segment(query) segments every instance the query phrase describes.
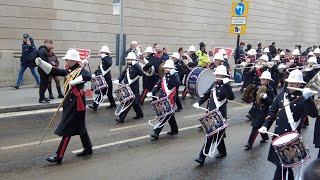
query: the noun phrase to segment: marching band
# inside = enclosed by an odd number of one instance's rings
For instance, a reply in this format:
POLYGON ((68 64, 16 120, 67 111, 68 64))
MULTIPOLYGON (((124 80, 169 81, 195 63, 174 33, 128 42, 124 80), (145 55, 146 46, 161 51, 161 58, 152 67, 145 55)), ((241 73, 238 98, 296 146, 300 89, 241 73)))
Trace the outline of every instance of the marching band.
MULTIPOLYGON (((219 158, 225 157, 227 153, 225 142, 226 134, 226 129, 228 125, 227 102, 236 98, 230 84, 231 80, 230 73, 225 65, 228 60, 224 49, 215 54, 211 60, 208 55, 205 45, 202 41, 198 52, 193 45, 186 51, 173 53, 168 61, 155 56, 156 50, 150 46, 145 49, 146 57, 145 59, 136 41, 132 41, 126 57, 127 65, 117 80, 112 81, 110 70, 112 66, 112 60, 108 46, 102 46, 100 52, 101 60, 97 69, 92 75, 84 69, 86 63, 80 63, 79 52, 73 49, 68 50, 64 58, 67 63, 68 69, 57 69, 39 58, 35 60, 37 65, 47 74, 66 77, 64 85, 66 94, 65 99, 62 103, 64 108, 61 122, 54 133, 63 138, 55 155, 45 160, 52 162, 61 163, 71 136, 80 135, 84 150, 77 156, 84 156, 92 154, 92 147, 85 123, 85 96, 83 92, 84 83, 88 81, 94 82, 94 93, 98 94, 90 106, 95 112, 107 93, 110 104, 109 108, 115 108, 116 104, 113 98, 113 82, 117 87, 115 91, 120 103, 114 112, 118 117, 117 122, 123 123, 132 105, 137 115, 132 119, 140 119, 145 116, 139 104, 143 104, 145 97, 152 98, 151 105, 156 112, 155 125, 148 121, 154 127, 150 136, 156 141, 167 120, 172 130, 167 133, 173 135, 178 134, 178 127, 174 113, 183 110, 178 95, 180 85, 185 83, 186 87, 182 94, 183 100, 188 92, 193 97, 199 97, 193 107, 199 109, 203 109, 207 112, 199 119, 207 140, 201 150, 196 162, 203 166, 207 156, 212 157, 218 148, 218 154, 214 157, 219 158), (143 76, 143 89, 140 97, 139 82, 140 76, 143 76), (207 109, 199 106, 208 101, 207 109), (177 102, 178 109, 174 109, 177 102), (159 92, 159 96, 155 95, 159 92)), ((316 48, 308 57, 307 63, 302 61, 299 49, 295 49, 290 56, 284 50, 274 57, 270 55, 269 48, 265 48, 257 60, 257 53, 255 49, 251 49, 247 52, 247 56, 243 57, 239 69, 243 69, 243 85, 241 89, 243 93, 243 101, 253 104, 247 115, 252 120, 251 124, 252 128, 244 150, 251 150, 255 140, 260 132, 262 139, 259 143, 266 143, 269 139, 268 134, 273 135, 269 153, 268 160, 277 166, 273 179, 281 179, 285 177, 294 180, 292 167, 301 166, 309 157, 308 152, 299 137, 300 129, 309 124, 306 117, 310 116, 316 118, 314 142, 316 148, 320 148, 320 113, 317 97, 320 90, 320 77, 318 64, 320 60, 320 49, 316 48), (268 132, 275 120, 276 124, 274 133, 268 132), (281 82, 285 84, 283 89, 279 94, 277 90, 281 82)))

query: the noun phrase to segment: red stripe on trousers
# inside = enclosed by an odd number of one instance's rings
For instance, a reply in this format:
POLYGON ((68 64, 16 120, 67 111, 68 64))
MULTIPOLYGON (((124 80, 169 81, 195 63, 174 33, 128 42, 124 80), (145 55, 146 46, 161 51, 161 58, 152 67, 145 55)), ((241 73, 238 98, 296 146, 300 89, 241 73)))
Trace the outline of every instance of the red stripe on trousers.
POLYGON ((142 95, 140 99, 140 102, 143 102, 145 98, 146 94, 148 90, 149 89, 144 89, 142 93, 142 95))
POLYGON ((63 156, 65 152, 68 142, 70 137, 65 137, 61 151, 59 157, 62 158, 63 158, 63 156))
POLYGON ((257 137, 259 133, 257 129, 257 131, 255 133, 254 137, 251 143, 251 145, 253 145, 255 140, 257 137))

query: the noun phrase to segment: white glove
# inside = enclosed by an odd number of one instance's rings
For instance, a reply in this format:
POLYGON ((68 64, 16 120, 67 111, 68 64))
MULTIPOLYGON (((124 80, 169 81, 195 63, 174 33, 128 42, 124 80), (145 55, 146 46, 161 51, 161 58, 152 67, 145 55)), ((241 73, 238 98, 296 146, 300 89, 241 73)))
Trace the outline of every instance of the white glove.
POLYGON ((303 97, 306 99, 310 97, 312 95, 311 90, 310 88, 304 88, 303 91, 303 97))
POLYGON ((102 59, 106 57, 108 55, 104 54, 101 54, 101 57, 102 59))
POLYGON ((82 75, 79 76, 73 80, 71 82, 70 80, 69 86, 74 86, 78 84, 80 84, 84 82, 83 79, 82 75))
POLYGON ((258 130, 258 131, 263 134, 265 134, 267 132, 267 128, 263 126, 258 130))
POLYGON ((45 61, 44 61, 40 58, 36 58, 35 61, 36 65, 37 65, 47 74, 49 74, 50 73, 52 69, 52 65, 45 61))
POLYGON ((170 71, 170 75, 174 75, 177 71, 175 69, 171 69, 170 71))
POLYGON ((113 83, 115 84, 119 84, 119 80, 114 80, 113 83))
POLYGON ((230 79, 228 78, 223 78, 223 84, 226 84, 230 82, 230 79))
POLYGON ((92 74, 92 78, 95 78, 97 76, 94 74, 92 74))
POLYGON ((35 59, 35 62, 37 66, 40 66, 41 65, 43 60, 39 57, 35 59))
POLYGON ((138 61, 134 60, 132 61, 132 65, 134 65, 138 63, 138 61))
POLYGON ((198 102, 196 103, 195 104, 194 102, 193 107, 198 109, 200 106, 198 102))
POLYGON ((145 95, 149 98, 152 97, 153 94, 150 92, 145 95))
POLYGON ((262 93, 260 96, 262 97, 260 98, 266 99, 267 98, 267 94, 266 93, 262 93))

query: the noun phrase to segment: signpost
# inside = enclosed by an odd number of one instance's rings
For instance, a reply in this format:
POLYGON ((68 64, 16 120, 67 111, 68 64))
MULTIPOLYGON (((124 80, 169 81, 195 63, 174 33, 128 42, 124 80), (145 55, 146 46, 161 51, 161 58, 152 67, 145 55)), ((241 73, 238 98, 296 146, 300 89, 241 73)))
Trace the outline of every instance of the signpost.
MULTIPOLYGON (((239 54, 240 35, 245 35, 246 33, 247 24, 247 20, 249 8, 249 2, 247 1, 243 2, 243 0, 240 0, 240 2, 234 2, 232 3, 231 16, 230 28, 229 33, 232 34, 237 34, 237 41, 236 48, 237 46, 235 53, 238 54, 239 54)), ((234 69, 234 77, 236 77, 236 69, 234 69)), ((241 82, 241 79, 240 82, 235 79, 236 84, 241 82)), ((235 61, 235 65, 237 61, 237 59, 236 58, 235 61)), ((242 73, 240 72, 239 72, 240 74, 242 73)))

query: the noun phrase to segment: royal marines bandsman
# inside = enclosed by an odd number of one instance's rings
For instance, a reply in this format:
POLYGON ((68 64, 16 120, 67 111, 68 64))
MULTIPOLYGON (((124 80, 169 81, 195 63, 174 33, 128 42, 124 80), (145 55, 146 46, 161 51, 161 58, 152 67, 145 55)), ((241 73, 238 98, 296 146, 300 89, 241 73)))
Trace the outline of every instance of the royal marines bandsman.
MULTIPOLYGON (((123 123, 125 118, 131 107, 132 105, 136 114, 136 116, 132 119, 140 119, 144 117, 143 112, 140 106, 140 102, 139 83, 139 76, 143 76, 143 72, 137 60, 138 60, 134 52, 129 52, 127 57, 126 58, 127 62, 127 66, 118 79, 113 82, 116 84, 118 84, 122 82, 122 81, 126 84, 130 85, 130 87, 132 91, 135 96, 135 98, 130 106, 124 111, 120 114, 118 119, 116 119, 117 122, 122 123, 123 123)), ((128 102, 124 105, 126 106, 132 102, 128 102)))
MULTIPOLYGON (((287 132, 296 131, 300 132, 300 128, 299 126, 300 120, 303 115, 308 115, 312 117, 316 117, 318 113, 317 109, 314 102, 311 97, 312 93, 309 88, 304 88, 302 92, 295 90, 289 88, 291 87, 295 88, 299 88, 305 83, 302 72, 296 69, 290 72, 289 77, 285 80, 288 84, 288 87, 283 90, 276 98, 273 103, 270 109, 267 117, 263 125, 259 130, 259 132, 264 133, 271 127, 274 121, 276 121, 276 124, 274 133, 280 135, 287 133, 287 132)), ((284 168, 284 172, 282 172, 282 168, 279 157, 276 153, 272 145, 271 145, 269 151, 268 160, 277 166, 274 176, 274 180, 280 180, 284 177, 281 176, 284 175, 289 171, 289 179, 294 179, 292 168, 284 168)))
MULTIPOLYGON (((273 102, 274 96, 273 88, 269 86, 269 82, 274 80, 271 77, 271 73, 268 71, 264 71, 260 77, 261 85, 258 89, 256 99, 253 103, 253 106, 251 111, 252 123, 251 121, 252 130, 247 143, 245 146, 246 148, 244 149, 248 150, 251 149, 258 134, 259 134, 258 129, 263 125, 264 121, 268 114, 269 108, 273 102)), ((262 139, 259 143, 265 143, 268 139, 269 141, 268 135, 264 134, 261 134, 262 139)))
MULTIPOLYGON (((233 100, 235 97, 231 86, 229 82, 230 82, 229 75, 225 66, 221 65, 216 68, 216 69, 214 73, 216 77, 216 82, 214 82, 208 90, 199 98, 198 102, 193 105, 193 107, 197 108, 209 99, 211 99, 209 101, 208 110, 211 111, 218 108, 224 118, 227 119, 227 100, 233 100)), ((208 154, 212 143, 214 140, 221 139, 220 143, 218 144, 217 148, 219 152, 215 157, 218 158, 226 157, 227 153, 224 140, 225 136, 226 137, 225 133, 225 129, 224 129, 219 132, 219 133, 212 136, 208 136, 207 139, 206 143, 202 148, 199 155, 199 158, 195 159, 195 161, 202 165, 204 164, 206 156, 203 152, 204 147, 205 149, 205 153, 208 154)))
POLYGON ((142 68, 144 72, 150 72, 154 71, 152 75, 151 76, 147 76, 145 73, 143 76, 143 90, 141 96, 141 104, 143 104, 147 93, 152 91, 153 87, 155 86, 159 79, 159 67, 162 62, 162 60, 157 57, 155 57, 155 50, 151 47, 150 46, 146 48, 145 53, 147 54, 146 61, 147 59, 147 63, 143 60, 139 60, 141 61, 145 64, 143 68, 142 68))
MULTIPOLYGON (((107 107, 107 109, 110 109, 116 107, 116 104, 112 94, 113 93, 113 89, 111 73, 110 72, 112 65, 112 58, 109 54, 110 52, 109 47, 105 45, 106 46, 102 46, 100 51, 101 60, 99 66, 92 76, 93 78, 98 75, 102 75, 106 81, 108 88, 102 89, 102 94, 98 95, 98 96, 96 99, 97 102, 100 102, 101 98, 103 98, 102 96, 106 95, 106 92, 109 100, 110 106, 107 107)), ((99 105, 95 102, 93 102, 93 104, 89 106, 89 107, 95 111, 96 111, 99 105)))
MULTIPOLYGON (((159 98, 168 97, 170 101, 170 102, 173 106, 175 105, 176 95, 176 87, 178 87, 181 83, 178 75, 176 70, 175 69, 174 62, 170 59, 168 60, 167 60, 163 66, 165 72, 164 77, 162 77, 155 86, 151 92, 146 95, 149 97, 154 96, 158 91, 159 93, 159 98)), ((167 115, 164 120, 159 123, 154 127, 153 132, 150 136, 156 140, 157 140, 162 129, 167 120, 168 121, 171 127, 171 131, 170 131, 166 134, 173 135, 178 134, 178 127, 175 118, 174 113, 173 111, 172 115, 167 115)))
POLYGON ((92 145, 86 128, 85 121, 85 102, 84 83, 91 80, 91 74, 86 70, 79 66, 79 62, 81 62, 79 52, 73 49, 69 49, 63 58, 66 62, 66 66, 70 68, 66 69, 51 68, 53 66, 39 58, 38 57, 35 61, 38 66, 46 73, 53 76, 61 76, 66 77, 65 81, 63 85, 65 93, 67 92, 69 88, 72 88, 71 92, 65 97, 65 101, 63 103, 63 110, 62 119, 59 124, 55 131, 55 135, 62 136, 62 139, 55 155, 51 157, 46 158, 47 161, 52 162, 61 163, 65 152, 71 137, 79 134, 84 150, 76 156, 84 156, 92 154, 92 145))

